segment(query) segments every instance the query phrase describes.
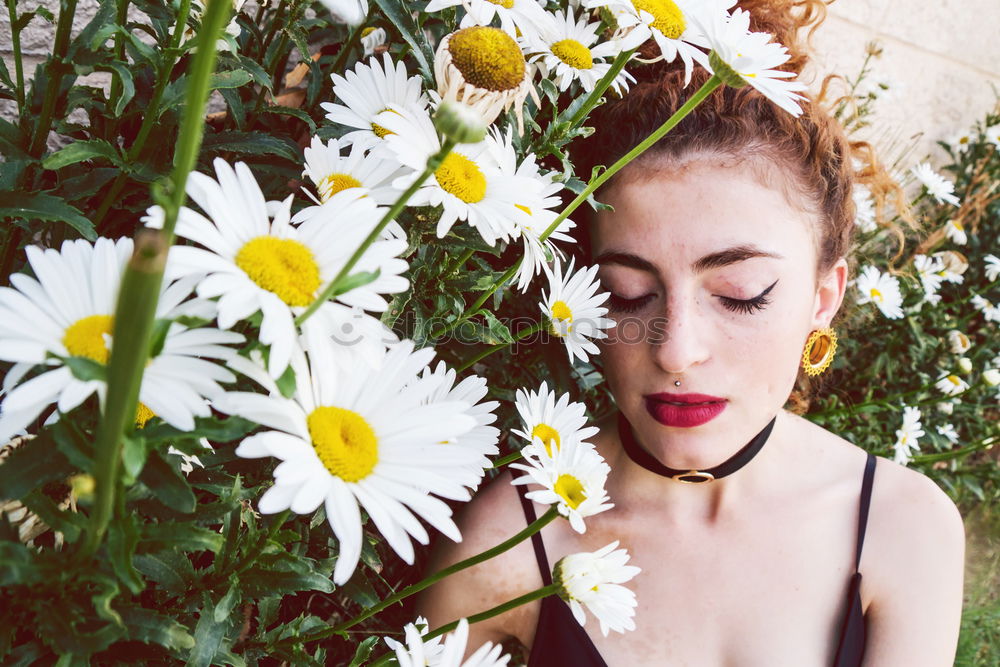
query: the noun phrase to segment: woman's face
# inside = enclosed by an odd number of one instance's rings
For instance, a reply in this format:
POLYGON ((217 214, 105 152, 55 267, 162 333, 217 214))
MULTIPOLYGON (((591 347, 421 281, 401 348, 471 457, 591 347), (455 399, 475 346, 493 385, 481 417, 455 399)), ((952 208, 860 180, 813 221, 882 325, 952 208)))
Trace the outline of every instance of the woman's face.
MULTIPOLYGON (((646 447, 669 446, 664 464, 678 468, 716 465, 736 452, 782 408, 792 390, 806 339, 812 330, 827 326, 843 299, 847 265, 843 259, 816 280, 818 222, 778 189, 760 184, 747 165, 725 166, 721 159, 695 161, 678 170, 645 170, 634 164, 601 197, 615 210, 600 212, 591 228, 593 260, 605 290, 611 292, 608 317, 618 322, 601 344, 605 375, 617 403, 646 447), (704 402, 706 398, 675 396, 694 393, 716 397, 715 406, 685 407, 669 400, 704 402), (665 393, 676 395, 647 400, 646 395, 665 393)), ((769 167, 771 180, 783 178, 777 167, 769 167)))

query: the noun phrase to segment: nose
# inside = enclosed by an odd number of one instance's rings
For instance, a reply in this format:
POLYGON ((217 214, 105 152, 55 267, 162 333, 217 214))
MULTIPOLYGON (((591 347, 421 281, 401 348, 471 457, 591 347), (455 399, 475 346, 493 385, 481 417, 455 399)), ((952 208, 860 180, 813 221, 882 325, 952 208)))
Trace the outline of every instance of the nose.
POLYGON ((706 361, 710 356, 710 328, 705 319, 699 316, 699 304, 694 296, 674 293, 668 297, 666 310, 657 319, 650 340, 655 361, 664 372, 676 374, 683 373, 693 367, 706 361))

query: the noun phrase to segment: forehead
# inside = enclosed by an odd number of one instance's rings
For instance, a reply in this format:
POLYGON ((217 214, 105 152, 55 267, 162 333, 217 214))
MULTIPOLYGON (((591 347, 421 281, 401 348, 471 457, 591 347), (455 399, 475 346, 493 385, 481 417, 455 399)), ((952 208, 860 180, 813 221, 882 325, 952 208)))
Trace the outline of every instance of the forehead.
POLYGON ((776 171, 764 174, 746 162, 732 163, 704 160, 674 168, 638 163, 628 166, 600 196, 600 200, 613 206, 615 210, 597 212, 590 227, 591 250, 594 257, 609 249, 627 251, 657 262, 673 263, 685 259, 690 261, 724 247, 751 245, 786 257, 793 256, 816 262, 816 215, 793 203, 795 197, 784 188, 775 186, 775 179, 782 177, 777 167, 763 167, 776 171))

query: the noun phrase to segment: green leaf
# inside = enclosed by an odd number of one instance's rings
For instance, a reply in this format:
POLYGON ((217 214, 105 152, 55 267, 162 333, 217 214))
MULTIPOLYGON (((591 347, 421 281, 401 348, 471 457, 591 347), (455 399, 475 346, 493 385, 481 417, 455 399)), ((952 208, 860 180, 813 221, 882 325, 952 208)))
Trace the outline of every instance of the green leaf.
POLYGON ((143 526, 140 547, 142 551, 152 551, 162 549, 175 549, 181 551, 200 551, 205 550, 217 553, 222 547, 224 539, 220 533, 191 523, 179 523, 161 522, 159 523, 149 523, 143 526))
POLYGON ((493 313, 487 310, 482 309, 477 312, 482 315, 486 321, 490 339, 483 341, 491 344, 508 343, 513 343, 514 339, 507 326, 500 322, 493 313))
POLYGON ((85 382, 95 380, 106 382, 107 378, 107 369, 105 365, 86 357, 71 356, 69 357, 57 357, 71 372, 75 378, 85 382))
POLYGON ((40 518, 43 522, 54 530, 62 533, 68 542, 75 542, 79 536, 86 528, 87 522, 85 516, 74 511, 60 509, 58 505, 44 493, 42 488, 37 488, 22 498, 23 504, 40 518))
POLYGON ((51 481, 64 479, 76 471, 66 458, 56 447, 51 431, 43 430, 37 437, 23 443, 5 458, 0 468, 0 498, 8 500, 19 500, 31 491, 51 481))
POLYGON ((264 68, 253 59, 238 53, 238 58, 241 68, 252 76, 254 83, 263 87, 269 90, 272 88, 272 80, 264 68))
POLYGON ((42 192, 30 193, 5 191, 0 193, 0 219, 10 217, 30 221, 35 220, 58 221, 67 223, 86 239, 91 241, 96 240, 97 234, 92 222, 84 216, 81 211, 65 203, 61 198, 42 192))
POLYGON ((289 116, 296 118, 307 124, 311 133, 316 133, 316 125, 312 118, 306 113, 300 109, 278 105, 270 105, 263 109, 265 113, 289 116))
POLYGON ((176 554, 166 551, 162 551, 154 554, 139 554, 134 557, 134 562, 136 569, 161 586, 164 590, 174 593, 181 593, 187 590, 188 586, 187 579, 194 571, 186 556, 176 554))
POLYGON ((398 30, 403 38, 409 45, 423 73, 424 78, 428 81, 434 81, 432 64, 434 60, 434 55, 421 31, 414 21, 409 4, 400 0, 373 0, 381 8, 391 24, 398 30))
POLYGON ((276 384, 283 397, 290 398, 295 395, 296 387, 296 376, 293 368, 290 364, 276 381, 276 384))
POLYGON ((128 636, 130 640, 151 644, 158 644, 174 652, 187 651, 194 647, 195 640, 185 627, 171 617, 159 614, 151 610, 142 608, 129 608, 121 611, 121 616, 128 631, 128 636))
MULTIPOLYGON (((217 89, 229 89, 238 88, 250 82, 253 78, 250 73, 242 69, 237 69, 220 72, 212 74, 209 85, 209 91, 217 89)), ((161 101, 160 113, 183 104, 188 84, 188 77, 185 76, 171 82, 167 87, 161 101)))
POLYGON ((159 355, 162 351, 168 331, 173 321, 166 318, 157 318, 154 323, 151 339, 151 346, 149 356, 151 359, 159 355))
POLYGON ((202 146, 203 154, 208 155, 213 155, 223 152, 229 152, 252 155, 274 155, 298 164, 303 160, 300 148, 292 142, 261 132, 224 132, 205 136, 202 146))
POLYGON ((164 423, 144 429, 143 435, 148 443, 155 444, 182 439, 191 439, 204 437, 213 442, 226 443, 240 438, 256 428, 256 424, 244 418, 234 416, 224 419, 220 419, 215 417, 195 419, 195 429, 189 432, 182 431, 174 427, 164 423))
POLYGON ((330 593, 335 589, 329 578, 314 572, 300 572, 276 571, 267 567, 252 567, 243 574, 244 586, 244 594, 250 597, 282 593, 292 593, 305 590, 316 590, 326 593, 330 593))
POLYGON ((133 559, 139 536, 136 516, 130 514, 114 519, 107 533, 107 551, 112 569, 120 580, 132 594, 137 595, 145 589, 146 583, 134 566, 133 559))
POLYGON ((215 606, 213 613, 213 618, 216 623, 220 623, 226 620, 231 613, 233 608, 240 599, 239 579, 234 576, 228 590, 215 606))
POLYGON ((194 635, 194 645, 187 661, 188 667, 206 667, 212 663, 216 653, 220 648, 229 624, 216 621, 212 612, 212 606, 208 593, 205 593, 202 607, 199 613, 199 618, 194 635))
POLYGON ((105 64, 95 66, 95 70, 102 71, 110 71, 117 75, 119 81, 122 87, 121 94, 115 102, 115 107, 111 110, 115 117, 120 117, 124 109, 133 98, 136 91, 135 85, 131 71, 125 63, 112 61, 105 64))
POLYGON ((132 479, 126 481, 126 485, 131 485, 140 474, 145 464, 148 454, 148 448, 144 438, 138 433, 126 434, 123 438, 122 460, 124 469, 127 474, 132 479))
POLYGON ((13 540, 0 540, 0 585, 4 586, 23 585, 31 585, 41 581, 47 581, 51 575, 40 570, 38 561, 25 545, 13 540))
POLYGON ((170 463, 166 462, 158 452, 152 451, 150 455, 139 479, 153 494, 159 500, 172 509, 186 514, 194 511, 196 504, 196 499, 187 481, 170 463))
POLYGON ((374 647, 380 638, 376 636, 370 636, 359 643, 357 647, 353 658, 347 667, 359 667, 365 663, 370 657, 374 647))
POLYGON ((120 614, 111 607, 111 601, 119 595, 120 591, 115 581, 103 576, 92 581, 99 587, 98 591, 91 596, 93 607, 98 617, 124 628, 124 625, 120 614))

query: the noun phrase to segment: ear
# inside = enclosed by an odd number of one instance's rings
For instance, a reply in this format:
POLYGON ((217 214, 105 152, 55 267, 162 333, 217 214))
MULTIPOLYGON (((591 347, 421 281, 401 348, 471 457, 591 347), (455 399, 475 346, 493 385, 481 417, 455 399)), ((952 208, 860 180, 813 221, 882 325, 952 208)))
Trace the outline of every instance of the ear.
POLYGON ((848 265, 846 259, 841 256, 825 274, 821 276, 818 282, 814 305, 814 310, 812 324, 813 328, 827 328, 841 305, 845 293, 848 273, 848 265))

